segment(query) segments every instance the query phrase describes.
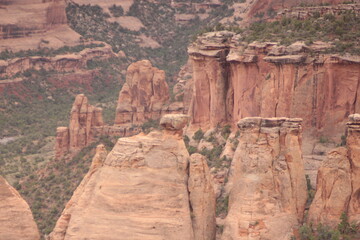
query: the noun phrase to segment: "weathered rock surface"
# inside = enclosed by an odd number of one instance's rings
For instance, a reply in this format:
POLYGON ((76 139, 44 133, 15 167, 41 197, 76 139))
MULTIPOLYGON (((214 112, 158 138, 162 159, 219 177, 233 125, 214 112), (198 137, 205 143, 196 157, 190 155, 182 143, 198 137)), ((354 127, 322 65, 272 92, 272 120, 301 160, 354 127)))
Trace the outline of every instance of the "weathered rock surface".
POLYGON ((229 211, 225 221, 224 231, 222 239, 289 239, 293 234, 293 229, 299 226, 304 213, 306 198, 306 182, 304 173, 301 146, 301 119, 273 118, 255 118, 245 118, 239 121, 238 125, 240 132, 239 144, 236 150, 232 163, 229 181, 230 190, 229 201, 229 211))
POLYGON ((160 125, 164 128, 170 130, 180 130, 184 128, 187 124, 189 120, 189 116, 182 114, 167 114, 163 116, 160 121, 160 125))
POLYGON ((192 61, 193 69, 194 91, 189 113, 192 118, 192 124, 199 125, 203 127, 213 127, 222 122, 235 123, 242 118, 258 116, 265 117, 302 117, 305 130, 311 132, 320 132, 324 135, 340 137, 343 131, 347 115, 359 111, 358 97, 360 76, 359 60, 357 57, 320 54, 316 57, 312 57, 307 53, 309 50, 318 51, 318 44, 307 46, 302 43, 295 43, 286 47, 271 42, 261 43, 254 42, 247 46, 238 40, 238 35, 225 31, 208 33, 203 35, 189 47, 188 52, 192 61))
POLYGON ((62 158, 66 153, 74 154, 94 141, 96 138, 104 135, 109 136, 115 136, 122 137, 135 135, 141 131, 138 127, 126 126, 113 126, 105 125, 103 121, 101 108, 90 105, 87 98, 83 93, 76 96, 70 114, 70 122, 69 127, 57 127, 55 149, 57 159, 62 158))
POLYGON ((116 111, 115 124, 122 124, 126 123, 139 124, 143 123, 149 119, 158 119, 160 118, 163 105, 169 100, 169 89, 165 79, 165 72, 156 68, 151 65, 150 61, 146 60, 142 60, 134 63, 129 66, 127 70, 126 82, 120 92, 116 111))
POLYGON ((37 48, 41 46, 52 48, 56 48, 65 45, 72 45, 79 41, 79 35, 68 27, 65 9, 67 3, 63 0, 44 1, 40 0, 18 0, 14 1, 0 1, 0 51, 6 49, 16 51, 37 48))
POLYGON ((343 147, 332 150, 328 155, 326 160, 322 164, 318 172, 317 179, 317 190, 309 211, 308 223, 309 221, 316 225, 320 223, 334 227, 339 223, 341 214, 346 210, 350 199, 351 191, 351 169, 348 157, 348 152, 346 148, 343 147))
POLYGON ((34 220, 30 209, 27 203, 13 187, 9 185, 5 179, 0 176, 0 235, 0 239, 7 239, 11 240, 13 239, 32 240, 36 240, 40 239, 40 237, 36 224, 34 220))
POLYGON ((106 152, 104 146, 98 146, 97 151, 88 174, 84 178, 64 210, 49 238, 53 240, 66 239, 143 239, 183 239, 188 240, 197 239, 202 240, 215 239, 215 197, 208 167, 205 158, 197 154, 190 158, 181 135, 172 127, 162 132, 155 131, 147 135, 141 134, 127 138, 120 138, 110 153, 105 158, 106 152))
POLYGON ((22 72, 32 69, 37 70, 41 70, 43 69, 49 71, 68 72, 83 69, 87 66, 87 62, 92 59, 96 58, 101 59, 105 59, 117 56, 112 50, 110 45, 105 45, 93 48, 86 48, 82 51, 70 54, 56 55, 58 56, 51 57, 35 56, 11 59, 6 61, 4 60, 0 60, 0 77, 10 77, 22 72))
POLYGON ((192 211, 193 218, 192 218, 194 233, 194 239, 199 240, 214 240, 216 233, 216 221, 215 217, 216 209, 216 198, 211 177, 207 164, 206 157, 196 153, 191 155, 190 162, 189 177, 188 187, 190 194, 190 199, 192 211))
POLYGON ((336 226, 340 221, 340 217, 343 212, 347 213, 350 221, 360 222, 359 194, 360 190, 359 152, 360 148, 360 114, 354 114, 349 116, 349 122, 347 123, 346 142, 346 147, 337 148, 328 154, 327 160, 323 162, 323 164, 319 170, 317 180, 317 190, 309 211, 309 222, 320 223, 332 226, 336 226))

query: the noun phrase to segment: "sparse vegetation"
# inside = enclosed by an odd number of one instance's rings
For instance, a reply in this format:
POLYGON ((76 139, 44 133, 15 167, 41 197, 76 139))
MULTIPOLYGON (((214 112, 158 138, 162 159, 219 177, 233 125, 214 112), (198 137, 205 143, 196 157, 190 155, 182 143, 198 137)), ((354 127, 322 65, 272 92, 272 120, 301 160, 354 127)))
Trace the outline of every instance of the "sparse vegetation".
POLYGON ((0 52, 0 60, 5 60, 15 58, 38 56, 48 57, 69 53, 75 53, 80 52, 85 49, 88 48, 104 47, 106 45, 102 44, 98 44, 92 43, 90 44, 84 44, 71 47, 70 46, 66 46, 56 49, 42 48, 35 50, 25 50, 27 51, 22 50, 14 53, 14 52, 7 50, 0 52))
POLYGON ((328 226, 321 224, 317 225, 316 227, 311 224, 304 224, 300 227, 299 232, 300 236, 300 240, 336 240, 359 239, 358 229, 359 231, 359 226, 354 223, 349 224, 347 215, 344 211, 340 218, 340 222, 336 228, 332 228, 328 226))
POLYGON ((109 10, 113 16, 114 17, 119 17, 124 15, 124 11, 122 7, 120 6, 118 6, 115 4, 113 5, 109 8, 109 10))
POLYGON ((147 134, 151 131, 155 129, 159 129, 160 125, 159 127, 159 120, 157 120, 149 119, 148 121, 144 123, 141 127, 143 132, 147 134))
POLYGON ((221 196, 218 200, 217 198, 216 209, 216 216, 220 217, 224 217, 223 218, 227 215, 228 211, 229 203, 229 197, 228 195, 226 196, 221 196))
POLYGON ((203 129, 200 129, 194 133, 193 139, 197 141, 199 141, 203 138, 204 134, 205 133, 201 130, 203 129))

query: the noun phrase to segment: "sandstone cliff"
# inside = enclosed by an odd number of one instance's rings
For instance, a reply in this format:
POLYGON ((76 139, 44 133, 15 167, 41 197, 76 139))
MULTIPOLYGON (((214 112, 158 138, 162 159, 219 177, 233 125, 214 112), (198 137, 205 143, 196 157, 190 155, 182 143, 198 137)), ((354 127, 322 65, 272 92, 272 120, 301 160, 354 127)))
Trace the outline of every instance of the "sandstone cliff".
POLYGON ((238 36, 231 32, 224 31, 204 34, 189 47, 188 51, 192 61, 194 85, 193 100, 189 112, 192 117, 192 124, 207 127, 214 127, 219 123, 226 122, 235 123, 241 118, 254 116, 269 117, 303 117, 303 125, 307 131, 321 132, 330 136, 342 134, 343 124, 348 114, 356 112, 359 108, 358 97, 360 74, 359 57, 319 54, 313 57, 307 52, 311 51, 316 52, 321 48, 326 48, 326 44, 316 43, 310 46, 300 43, 295 43, 287 47, 280 46, 276 43, 254 43, 246 45, 238 40, 238 36))
POLYGON ((189 156, 182 138, 181 129, 186 123, 187 118, 173 115, 162 121, 165 130, 161 132, 153 132, 147 135, 141 134, 127 138, 120 138, 113 149, 105 159, 104 147, 99 146, 90 169, 64 210, 53 231, 48 239, 82 239, 86 238, 97 239, 178 239, 214 239, 215 220, 214 213, 215 200, 206 164, 202 158, 194 157, 190 164, 190 177, 188 172, 189 156), (190 197, 188 191, 188 183, 190 186, 190 197), (190 217, 194 215, 195 223, 190 217))
POLYGON ((349 115, 349 121, 347 124, 347 129, 346 148, 344 147, 335 149, 328 154, 327 159, 320 168, 317 179, 317 190, 309 211, 309 217, 308 221, 316 224, 320 223, 332 226, 336 226, 340 221, 340 217, 343 212, 347 213, 350 221, 360 222, 359 194, 360 190, 359 154, 360 134, 360 114, 349 115))
POLYGON ((88 61, 95 58, 100 59, 106 59, 117 56, 112 50, 111 46, 106 44, 101 43, 104 46, 100 46, 99 42, 93 42, 99 44, 99 46, 94 48, 86 48, 79 52, 69 54, 65 54, 57 55, 52 57, 38 56, 15 58, 8 60, 0 60, 0 77, 11 77, 19 73, 24 72, 28 70, 42 70, 62 72, 69 72, 78 70, 86 68, 88 61))
POLYGON ((0 235, 0 239, 9 239, 36 240, 40 239, 40 237, 36 224, 34 220, 30 209, 27 203, 22 199, 20 195, 13 187, 9 185, 5 179, 0 176, 0 235))
POLYGON ((21 50, 36 49, 42 46, 56 48, 65 45, 73 45, 79 41, 79 34, 76 33, 67 26, 66 12, 65 11, 66 4, 65 0, 55 0, 51 1, 31 0, 27 1, 23 0, 17 0, 13 1, 0 1, 0 51, 7 49, 8 50, 16 51, 21 50))
POLYGON ((122 124, 126 123, 139 124, 143 123, 149 119, 159 119, 161 115, 161 111, 164 104, 169 100, 169 89, 165 79, 165 72, 156 68, 151 65, 150 61, 146 60, 142 60, 132 64, 127 68, 126 82, 120 92, 116 112, 115 124, 122 124))
POLYGON ((238 122, 240 133, 239 142, 232 163, 229 180, 229 199, 228 214, 225 220, 225 225, 222 239, 289 239, 293 234, 293 230, 302 222, 306 199, 306 186, 301 149, 301 119, 273 118, 245 118, 238 122))

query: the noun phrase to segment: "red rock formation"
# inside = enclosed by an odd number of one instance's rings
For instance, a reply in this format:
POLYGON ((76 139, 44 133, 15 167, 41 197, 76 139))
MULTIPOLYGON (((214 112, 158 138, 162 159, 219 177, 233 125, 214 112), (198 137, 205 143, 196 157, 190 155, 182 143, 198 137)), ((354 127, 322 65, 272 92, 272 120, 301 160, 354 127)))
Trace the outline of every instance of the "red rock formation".
POLYGON ((257 0, 255 4, 253 5, 249 11, 248 16, 250 18, 257 14, 262 12, 266 14, 270 9, 275 10, 273 11, 278 11, 285 8, 289 8, 298 6, 301 3, 311 5, 318 5, 326 3, 333 4, 338 4, 343 2, 345 1, 339 0, 303 0, 300 2, 297 0, 257 0))
POLYGON ((150 61, 146 60, 142 60, 130 65, 127 70, 126 82, 120 92, 116 112, 115 124, 122 124, 126 123, 139 124, 143 123, 149 119, 158 119, 160 118, 163 105, 169 100, 169 93, 168 86, 165 80, 165 72, 156 68, 151 65, 150 61))
POLYGON ((359 205, 360 181, 360 170, 359 172, 360 162, 359 158, 360 150, 360 114, 349 115, 349 121, 347 124, 347 130, 346 147, 337 148, 330 152, 319 170, 317 180, 317 190, 309 211, 309 217, 308 221, 316 224, 320 223, 331 226, 336 227, 340 221, 340 217, 343 212, 347 213, 350 221, 360 222, 360 209, 359 205))
POLYGON ((0 51, 6 49, 15 51, 39 48, 39 46, 43 46, 55 48, 65 45, 72 45, 79 42, 79 34, 76 33, 67 26, 66 11, 65 13, 66 4, 65 0, 48 0, 44 1, 40 0, 15 0, 11 1, 0 1, 0 39, 2 43, 0 47, 0 51), (12 40, 16 38, 16 42, 12 40))
POLYGON ((85 68, 88 61, 95 58, 100 59, 106 59, 117 56, 112 50, 111 46, 107 44, 101 47, 90 48, 86 48, 80 52, 69 54, 59 55, 52 57, 33 56, 31 57, 16 58, 5 61, 6 60, 0 60, 0 77, 10 77, 22 72, 32 69, 37 70, 41 70, 43 69, 49 71, 53 70, 60 72, 69 72, 85 68))
POLYGON ((160 132, 153 132, 147 135, 141 134, 127 138, 120 138, 106 158, 103 147, 98 148, 91 167, 64 210, 53 231, 50 235, 50 240, 56 240, 73 238, 78 239, 90 238, 95 239, 119 239, 143 239, 164 239, 193 240, 194 236, 199 236, 199 240, 213 239, 215 224, 213 216, 214 212, 215 198, 210 196, 212 188, 206 164, 203 160, 194 160, 191 164, 190 178, 191 192, 189 198, 188 187, 188 172, 189 156, 181 135, 176 133, 186 124, 187 118, 181 115, 178 120, 174 115, 162 121, 167 130, 160 132), (193 213, 197 223, 193 225, 191 214, 191 206, 195 206, 193 213), (213 212, 209 213, 210 208, 213 212))
POLYGON ((56 146, 56 154, 57 158, 61 157, 68 151, 72 152, 76 152, 80 150, 87 145, 93 141, 94 135, 92 131, 92 127, 100 127, 104 125, 102 117, 102 108, 97 108, 89 104, 86 96, 82 94, 76 95, 76 97, 70 113, 70 123, 69 128, 64 127, 60 127, 57 129, 56 146))
POLYGON ((27 203, 22 199, 20 195, 13 187, 9 185, 5 179, 0 176, 0 235, 0 239, 7 239, 36 240, 40 239, 40 237, 36 224, 34 220, 30 209, 27 203))
POLYGON ((239 121, 238 126, 240 130, 239 144, 236 150, 232 163, 229 181, 230 190, 228 214, 225 220, 225 226, 222 239, 272 239, 287 240, 293 235, 293 231, 302 220, 306 201, 306 185, 301 148, 301 119, 273 118, 263 118, 245 118, 239 121))
MULTIPOLYGON (((278 46, 274 43, 257 43, 249 44, 246 48, 237 40, 237 36, 229 32, 217 32, 206 34, 199 38, 188 50, 193 63, 194 90, 193 101, 190 111, 192 118, 192 123, 202 126, 215 126, 219 123, 226 121, 233 123, 244 117, 254 116, 271 117, 300 117, 304 119, 303 123, 308 131, 321 131, 327 135, 341 134, 343 124, 348 114, 356 112, 359 108, 358 96, 360 77, 360 59, 355 57, 332 55, 321 55, 313 58, 306 53, 309 48, 305 44, 297 43, 287 47, 278 46)), ((314 43, 313 49, 317 49, 314 43)))
POLYGON ((93 140, 93 136, 91 131, 92 127, 104 126, 104 123, 102 117, 102 108, 97 108, 93 106, 88 103, 88 99, 82 93, 76 96, 70 115, 69 136, 69 145, 70 149, 75 150, 79 150, 86 146, 93 140))

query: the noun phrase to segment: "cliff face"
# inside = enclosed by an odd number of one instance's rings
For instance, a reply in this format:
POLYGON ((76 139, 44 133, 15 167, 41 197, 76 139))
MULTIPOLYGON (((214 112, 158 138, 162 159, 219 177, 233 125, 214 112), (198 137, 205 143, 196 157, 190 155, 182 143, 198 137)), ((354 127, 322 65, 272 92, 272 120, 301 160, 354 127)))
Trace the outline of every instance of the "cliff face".
POLYGON ((359 110, 358 97, 360 75, 359 58, 346 56, 330 55, 318 55, 312 58, 307 52, 311 50, 315 52, 318 45, 314 44, 309 47, 301 43, 296 43, 287 47, 279 46, 275 43, 255 43, 244 46, 232 32, 222 32, 208 33, 200 37, 194 44, 190 46, 188 51, 193 63, 194 92, 190 113, 194 125, 215 127, 218 123, 227 122, 234 123, 242 118, 254 116, 269 117, 303 117, 303 124, 307 130, 322 131, 330 135, 341 133, 341 127, 333 127, 342 125, 349 114, 359 110))
POLYGON ((7 49, 15 51, 37 48, 42 44, 48 47, 57 47, 66 44, 73 44, 78 41, 79 35, 66 26, 67 22, 65 8, 67 3, 63 0, 44 1, 38 0, 23 1, 21 0, 17 0, 13 1, 0 1, 0 50, 7 49), (16 42, 12 41, 16 38, 16 42))
POLYGON ((77 53, 59 55, 52 57, 33 56, 31 57, 14 58, 9 60, 0 60, 0 77, 11 77, 19 73, 29 70, 42 70, 64 72, 68 72, 86 68, 88 61, 95 58, 102 59, 107 59, 116 56, 109 45, 105 45, 105 46, 93 48, 87 48, 77 53))
POLYGON ((347 130, 346 147, 335 149, 328 154, 327 159, 320 168, 317 179, 317 190, 309 211, 309 222, 326 224, 332 226, 336 226, 340 221, 340 217, 343 212, 347 213, 350 221, 360 222, 359 205, 360 180, 359 163, 360 125, 360 114, 349 115, 349 121, 347 124, 347 130))
POLYGON ((93 161, 91 168, 67 205, 49 239, 77 239, 81 238, 102 239, 114 239, 119 238, 126 239, 194 239, 194 235, 200 237, 195 239, 214 239, 215 219, 208 211, 210 206, 215 206, 215 198, 211 196, 212 188, 206 164, 201 158, 194 158, 190 163, 190 177, 188 172, 189 156, 182 138, 181 129, 186 123, 187 118, 172 116, 162 121, 166 129, 162 132, 153 132, 147 135, 140 134, 129 138, 120 138, 113 149, 105 159, 102 146, 98 147, 98 151, 93 161), (197 222, 192 223, 190 203, 193 208, 193 214, 197 222), (190 196, 188 192, 188 181, 191 181, 190 196))
POLYGON ((13 187, 9 185, 5 179, 0 176, 0 224, 0 239, 14 239, 35 240, 40 239, 40 237, 36 224, 34 220, 30 209, 28 205, 25 201, 13 187))
POLYGON ((115 124, 121 124, 128 123, 137 124, 142 123, 149 119, 159 119, 161 115, 162 106, 169 100, 169 91, 168 86, 165 80, 165 72, 154 67, 151 64, 147 59, 142 61, 139 61, 132 64, 127 68, 126 82, 120 92, 116 112, 115 124))
POLYGON ((306 199, 306 186, 301 149, 301 119, 271 118, 245 118, 238 122, 240 132, 239 143, 234 156, 230 172, 229 182, 230 188, 228 214, 225 220, 225 226, 222 239, 290 239, 294 230, 302 220, 306 199))

